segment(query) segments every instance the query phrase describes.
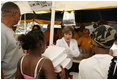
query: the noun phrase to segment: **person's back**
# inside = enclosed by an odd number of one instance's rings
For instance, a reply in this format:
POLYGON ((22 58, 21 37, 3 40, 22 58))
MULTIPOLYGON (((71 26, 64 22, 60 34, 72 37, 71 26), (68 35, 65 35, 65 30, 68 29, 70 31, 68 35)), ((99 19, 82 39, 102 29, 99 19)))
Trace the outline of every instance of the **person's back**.
POLYGON ((22 74, 25 79, 29 79, 30 78, 35 79, 36 75, 35 74, 36 65, 38 64, 38 60, 40 60, 39 56, 37 61, 36 57, 34 58, 35 57, 30 57, 27 55, 23 57, 20 62, 20 69, 22 74))
POLYGON ((51 76, 52 73, 48 74, 48 72, 49 70, 45 70, 48 69, 52 70, 55 69, 51 66, 49 65, 53 65, 52 64, 50 60, 43 57, 36 57, 28 55, 27 55, 23 57, 20 62, 20 70, 23 77, 23 78, 28 79, 35 79, 36 78, 39 71, 41 68, 40 75, 41 77, 40 78, 44 79, 47 78, 51 78, 49 79, 55 78, 51 76), (47 74, 50 76, 47 77, 44 75, 47 74))
POLYGON ((107 79, 108 72, 111 60, 113 57, 109 55, 105 54, 107 55, 99 54, 97 54, 95 55, 90 58, 82 60, 79 67, 81 67, 79 69, 81 70, 79 74, 79 78, 82 79, 107 79))
POLYGON ((108 72, 110 65, 110 63, 113 61, 111 61, 113 57, 109 55, 109 50, 113 44, 114 41, 116 36, 116 30, 111 27, 107 25, 103 25, 99 27, 94 30, 93 37, 93 43, 92 50, 95 54, 95 55, 87 59, 85 59, 81 61, 80 60, 79 71, 79 78, 86 79, 107 79, 108 77, 108 72))

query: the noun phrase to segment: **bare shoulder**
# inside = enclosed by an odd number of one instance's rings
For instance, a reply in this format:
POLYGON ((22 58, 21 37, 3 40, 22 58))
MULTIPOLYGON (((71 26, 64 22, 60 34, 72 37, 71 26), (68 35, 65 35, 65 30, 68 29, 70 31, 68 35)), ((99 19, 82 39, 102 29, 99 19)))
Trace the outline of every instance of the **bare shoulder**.
MULTIPOLYGON (((50 59, 46 58, 45 59, 44 66, 48 67, 53 67, 52 61, 50 59)), ((46 67, 44 67, 44 68, 45 68, 46 67)))
POLYGON ((52 62, 49 58, 45 58, 45 63, 52 63, 52 62))

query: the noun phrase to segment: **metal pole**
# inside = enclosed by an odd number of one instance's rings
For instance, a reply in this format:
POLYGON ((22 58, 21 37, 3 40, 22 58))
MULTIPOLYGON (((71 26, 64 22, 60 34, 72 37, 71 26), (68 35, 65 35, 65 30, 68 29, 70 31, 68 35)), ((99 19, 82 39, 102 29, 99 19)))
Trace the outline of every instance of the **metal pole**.
POLYGON ((55 16, 55 3, 56 2, 52 1, 52 5, 51 16, 51 21, 50 34, 50 40, 49 45, 53 45, 53 41, 54 33, 54 28, 55 16))
POLYGON ((24 14, 24 31, 26 35, 27 26, 26 28, 26 14, 24 14))

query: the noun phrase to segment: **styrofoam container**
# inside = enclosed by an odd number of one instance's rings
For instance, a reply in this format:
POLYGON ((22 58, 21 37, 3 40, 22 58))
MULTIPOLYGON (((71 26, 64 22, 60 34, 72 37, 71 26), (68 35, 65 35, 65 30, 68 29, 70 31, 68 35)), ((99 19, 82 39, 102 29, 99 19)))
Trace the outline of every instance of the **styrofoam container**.
POLYGON ((42 55, 43 56, 47 57, 48 58, 52 61, 62 54, 63 54, 63 53, 65 49, 65 48, 57 46, 49 46, 46 50, 42 55))
POLYGON ((54 46, 49 46, 46 50, 42 55, 43 56, 48 58, 52 61, 53 65, 56 70, 56 72, 60 72, 61 70, 60 66, 61 64, 63 68, 69 67, 68 66, 71 61, 71 59, 67 56, 71 54, 71 51, 68 49, 61 47, 53 45, 54 46))
POLYGON ((63 54, 59 56, 54 60, 52 62, 54 67, 55 67, 60 64, 62 63, 60 62, 62 62, 66 59, 67 55, 68 54, 63 54))
POLYGON ((70 62, 71 62, 71 59, 70 58, 66 58, 64 61, 57 66, 55 68, 57 73, 61 71, 61 69, 60 65, 62 65, 63 69, 64 68, 68 67, 70 62))

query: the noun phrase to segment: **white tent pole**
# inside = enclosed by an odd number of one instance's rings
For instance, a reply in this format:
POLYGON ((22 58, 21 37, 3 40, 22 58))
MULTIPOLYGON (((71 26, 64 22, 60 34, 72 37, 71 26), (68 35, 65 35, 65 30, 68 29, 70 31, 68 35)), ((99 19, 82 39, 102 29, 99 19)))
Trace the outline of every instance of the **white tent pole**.
POLYGON ((26 14, 24 14, 24 31, 26 35, 26 28, 27 30, 26 23, 26 14))
POLYGON ((50 40, 49 45, 53 45, 53 41, 54 33, 54 27, 55 15, 55 3, 56 2, 52 1, 52 6, 51 17, 51 21, 50 34, 50 40))

